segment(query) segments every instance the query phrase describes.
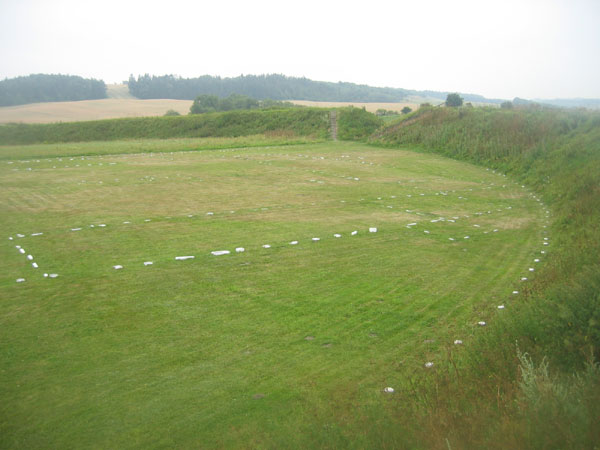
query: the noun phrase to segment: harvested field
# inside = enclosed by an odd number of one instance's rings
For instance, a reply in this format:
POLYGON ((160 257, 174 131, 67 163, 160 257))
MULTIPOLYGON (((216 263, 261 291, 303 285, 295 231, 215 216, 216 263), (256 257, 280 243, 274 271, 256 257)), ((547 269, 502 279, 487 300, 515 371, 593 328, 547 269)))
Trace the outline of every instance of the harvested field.
POLYGON ((187 114, 193 101, 185 100, 162 99, 142 100, 131 98, 109 98, 107 99, 64 102, 57 102, 39 103, 6 107, 0 107, 0 123, 45 123, 83 121, 116 118, 154 116, 163 116, 170 108, 182 114, 187 114))

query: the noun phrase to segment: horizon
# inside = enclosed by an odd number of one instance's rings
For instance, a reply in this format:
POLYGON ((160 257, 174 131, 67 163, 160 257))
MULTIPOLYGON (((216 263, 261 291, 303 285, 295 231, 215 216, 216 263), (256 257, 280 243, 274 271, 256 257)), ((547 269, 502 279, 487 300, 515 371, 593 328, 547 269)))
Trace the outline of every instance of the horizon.
MULTIPOLYGON (((412 89, 407 88, 386 86, 375 86, 371 85, 354 83, 342 80, 336 81, 316 80, 312 80, 306 77, 294 77, 279 73, 275 74, 269 74, 265 73, 257 74, 252 74, 247 73, 234 76, 208 75, 222 79, 231 78, 235 78, 245 76, 259 76, 280 75, 289 78, 305 78, 316 82, 339 83, 349 83, 361 86, 367 86, 372 88, 389 89, 403 89, 409 91, 424 92, 455 93, 462 95, 478 95, 483 97, 488 100, 501 100, 512 101, 518 99, 533 101, 571 100, 600 100, 600 98, 590 97, 564 97, 542 98, 525 98, 521 97, 505 98, 494 98, 485 96, 476 92, 462 92, 426 89, 422 90, 412 89)), ((128 80, 108 82, 99 77, 90 76, 92 77, 82 77, 88 79, 93 79, 102 81, 108 86, 114 85, 119 86, 127 85, 128 80)), ((63 73, 44 74, 40 73, 20 75, 9 78, 4 78, 4 80, 35 75, 53 75, 76 76, 82 76, 77 74, 63 73)), ((199 75, 195 77, 183 77, 179 75, 166 73, 167 74, 147 74, 151 76, 171 76, 181 78, 195 78, 207 76, 207 74, 199 75)), ((142 76, 142 74, 139 74, 135 77, 142 76)), ((361 103, 370 103, 368 102, 358 102, 361 103)), ((297 99, 288 99, 292 101, 297 99)), ((377 104, 382 102, 373 102, 377 104)))
POLYGON ((167 9, 156 3, 134 1, 125 3, 108 0, 101 3, 58 0, 49 4, 40 0, 7 0, 0 5, 0 79, 43 73, 58 73, 100 79, 109 84, 121 83, 132 74, 174 74, 186 78, 208 75, 230 78, 245 74, 279 74, 335 83, 340 82, 422 91, 454 92, 479 95, 492 99, 600 99, 600 62, 597 57, 600 52, 600 4, 592 0, 510 1, 482 3, 471 0, 461 0, 450 5, 443 1, 432 0, 415 5, 378 1, 366 9, 336 1, 323 4, 313 0, 296 7, 263 0, 250 4, 234 1, 205 5, 174 0, 167 9))

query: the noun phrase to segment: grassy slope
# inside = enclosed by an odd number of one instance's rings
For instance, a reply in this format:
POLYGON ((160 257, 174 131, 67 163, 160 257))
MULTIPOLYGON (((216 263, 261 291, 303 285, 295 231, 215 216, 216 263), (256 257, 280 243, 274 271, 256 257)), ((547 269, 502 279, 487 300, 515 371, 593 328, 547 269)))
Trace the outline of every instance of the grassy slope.
MULTIPOLYGON (((514 308, 510 293, 535 254, 542 236, 543 211, 525 190, 496 174, 440 157, 339 142, 287 147, 172 153, 166 140, 164 153, 75 157, 73 149, 48 145, 41 160, 22 160, 18 147, 0 164, 2 236, 12 235, 16 241, 3 239, 0 278, 3 297, 0 336, 1 373, 0 440, 1 447, 355 447, 391 447, 410 439, 396 421, 412 397, 412 385, 437 373, 423 368, 425 360, 442 365, 454 339, 464 339, 466 346, 487 329, 475 326, 478 319, 496 323, 503 313, 495 308, 500 302, 514 308), (17 242, 34 255, 42 270, 61 274, 56 280, 43 279, 14 248, 17 242), (247 252, 216 258, 209 251, 244 246, 247 252), (175 262, 173 257, 182 254, 197 254, 195 261, 175 262), (461 217, 455 222, 429 222, 439 217, 461 217), (384 386, 395 386, 398 395, 383 394, 384 386), (380 227, 376 235, 365 232, 368 226, 380 227), (13 282, 19 275, 28 278, 23 284, 13 282), (124 264, 122 272, 112 269, 113 264, 124 264)), ((83 156, 96 152, 98 143, 77 146, 83 156)))
MULTIPOLYGON (((600 370, 588 362, 600 356, 600 264, 597 257, 600 252, 600 134, 600 114, 554 110, 468 110, 432 109, 423 110, 380 132, 372 141, 387 146, 419 146, 424 150, 496 168, 522 180, 535 189, 549 206, 553 217, 549 264, 525 290, 524 301, 469 352, 456 363, 438 374, 435 393, 424 386, 422 402, 412 402, 411 408, 421 414, 419 435, 434 447, 445 448, 447 437, 455 446, 589 448, 599 441, 600 370), (534 366, 525 356, 518 359, 514 343, 518 340, 521 350, 533 355, 534 366), (550 373, 541 361, 544 356, 549 361, 550 373), (581 371, 577 379, 568 378, 574 371, 581 371)), ((414 429, 415 423, 409 421, 406 426, 414 429)))
POLYGON ((51 124, 11 124, 0 126, 0 145, 20 145, 25 144, 100 141, 118 140, 122 139, 200 137, 234 137, 269 133, 319 137, 328 137, 329 115, 328 110, 303 108, 301 109, 249 111, 240 111, 171 117, 151 117, 51 124))

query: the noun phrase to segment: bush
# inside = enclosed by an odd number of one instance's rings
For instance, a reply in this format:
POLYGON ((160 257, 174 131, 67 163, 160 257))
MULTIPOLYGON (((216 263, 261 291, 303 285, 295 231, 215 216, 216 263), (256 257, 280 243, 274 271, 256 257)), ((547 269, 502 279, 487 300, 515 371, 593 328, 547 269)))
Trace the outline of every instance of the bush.
POLYGON ((447 98, 445 103, 447 107, 459 107, 463 105, 463 98, 457 93, 447 94, 447 98))
POLYGON ((362 108, 349 107, 347 108, 340 108, 338 116, 338 137, 342 140, 356 140, 365 139, 382 126, 383 122, 380 118, 362 108))

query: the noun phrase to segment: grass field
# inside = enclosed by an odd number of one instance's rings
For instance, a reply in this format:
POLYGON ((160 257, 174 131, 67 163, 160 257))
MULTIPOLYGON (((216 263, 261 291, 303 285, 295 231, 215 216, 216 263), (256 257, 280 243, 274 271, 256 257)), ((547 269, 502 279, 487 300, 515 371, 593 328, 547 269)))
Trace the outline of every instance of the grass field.
POLYGON ((232 138, 229 147, 211 150, 199 140, 189 148, 170 141, 122 142, 1 148, 0 179, 4 194, 0 202, 2 314, 0 318, 0 447, 41 448, 219 447, 336 448, 394 447, 405 438, 394 424, 415 380, 434 376, 439 366, 493 324, 497 314, 508 314, 520 291, 544 261, 546 212, 527 190, 495 172, 436 156, 342 142, 240 148, 232 138), (153 149, 153 153, 129 153, 127 147, 153 149), (212 256, 216 250, 230 250, 230 255, 212 256), (196 258, 177 262, 174 257, 189 255, 196 258))

